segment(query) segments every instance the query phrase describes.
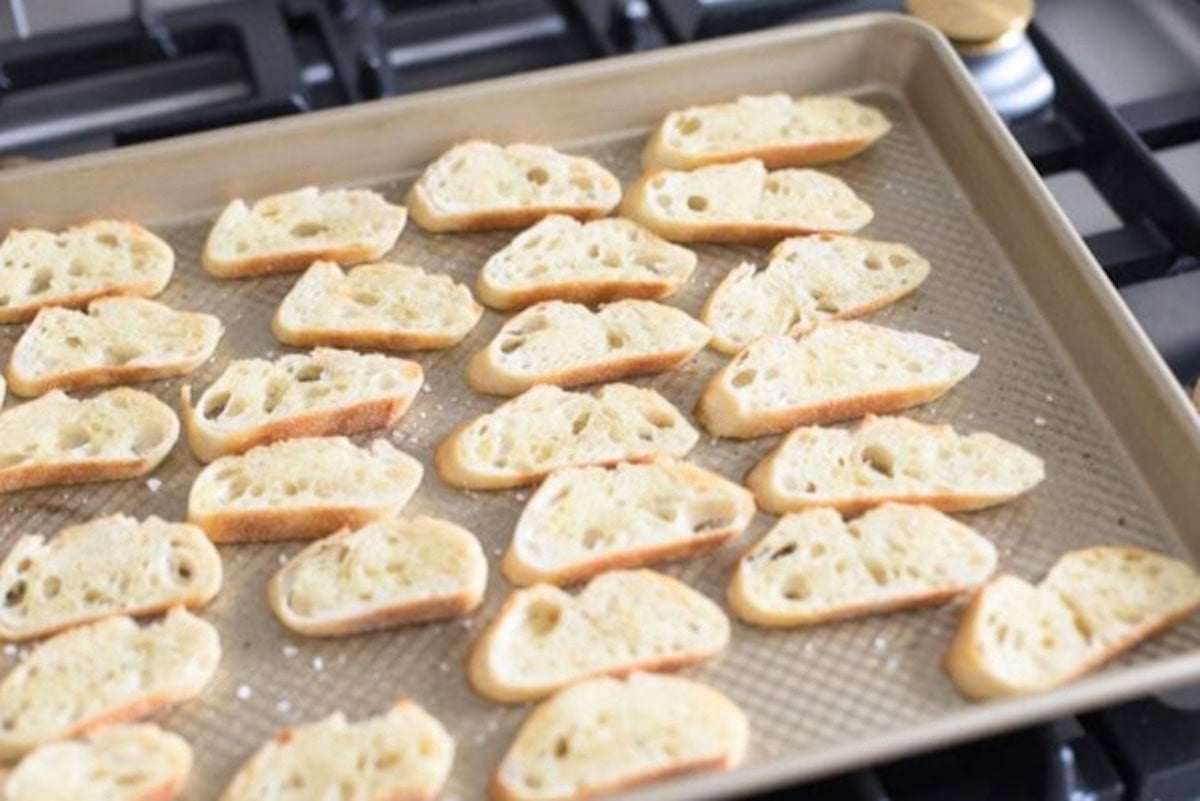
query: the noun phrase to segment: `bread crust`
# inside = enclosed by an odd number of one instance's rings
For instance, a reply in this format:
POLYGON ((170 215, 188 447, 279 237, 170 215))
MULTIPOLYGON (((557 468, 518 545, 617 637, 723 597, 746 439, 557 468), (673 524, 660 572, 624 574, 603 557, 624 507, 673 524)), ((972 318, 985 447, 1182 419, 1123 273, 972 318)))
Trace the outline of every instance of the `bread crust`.
POLYGON ((626 299, 659 300, 673 294, 678 288, 670 281, 628 280, 587 280, 565 281, 521 289, 503 289, 486 281, 485 275, 481 272, 476 284, 476 293, 483 304, 493 309, 502 311, 519 310, 545 301, 556 300, 593 305, 626 299))
POLYGON ((552 214, 566 215, 581 221, 589 221, 607 216, 610 210, 604 207, 581 205, 550 205, 519 208, 485 210, 452 214, 443 213, 434 210, 423 187, 417 183, 410 192, 406 201, 412 218, 422 230, 434 233, 467 232, 525 228, 552 214))
POLYGON ((861 136, 803 144, 781 144, 747 147, 718 153, 698 154, 685 154, 671 147, 665 142, 665 124, 658 128, 648 141, 643 151, 642 163, 644 171, 663 170, 691 170, 716 164, 733 163, 751 158, 760 160, 769 169, 817 166, 850 159, 866 150, 882 137, 861 136))
POLYGON ((605 362, 568 368, 527 377, 507 375, 492 363, 491 352, 497 341, 493 340, 488 347, 474 354, 468 362, 467 382, 472 390, 486 394, 508 397, 516 396, 539 384, 549 384, 566 388, 609 382, 673 370, 680 366, 702 348, 665 351, 611 359, 605 362))
POLYGON ((189 503, 188 522, 201 527, 213 542, 225 544, 317 539, 346 528, 359 528, 369 523, 397 516, 400 510, 399 506, 353 507, 330 506, 264 509, 197 511, 189 503))

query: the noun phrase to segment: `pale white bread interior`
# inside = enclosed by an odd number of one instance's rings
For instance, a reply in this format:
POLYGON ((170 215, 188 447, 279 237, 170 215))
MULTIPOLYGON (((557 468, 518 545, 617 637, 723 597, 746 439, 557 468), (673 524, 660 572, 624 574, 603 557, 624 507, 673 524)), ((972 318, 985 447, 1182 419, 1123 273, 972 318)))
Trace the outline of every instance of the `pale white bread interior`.
POLYGON ((801 427, 788 434, 777 448, 747 474, 746 484, 754 493, 759 507, 775 515, 818 507, 830 507, 851 515, 889 501, 928 505, 944 511, 970 511, 1005 503, 1036 487, 1045 477, 1044 463, 1039 457, 1011 442, 986 432, 960 434, 952 426, 927 424, 905 418, 869 416, 853 429, 801 427))
POLYGON ((499 489, 536 483, 551 472, 564 467, 613 464, 622 461, 645 461, 658 456, 684 457, 697 443, 700 435, 674 406, 653 390, 622 384, 608 384, 592 392, 569 392, 553 386, 539 385, 453 431, 436 451, 436 466, 441 479, 453 486, 476 489, 499 489))
POLYGON ((446 520, 422 516, 381 521, 318 540, 293 557, 271 580, 268 591, 269 602, 279 622, 293 631, 306 636, 337 636, 396 625, 457 617, 471 611, 481 603, 487 580, 487 560, 474 534, 446 520))
POLYGON ((987 539, 945 514, 924 506, 886 504, 848 522, 833 509, 819 508, 781 518, 767 534, 740 558, 729 587, 728 599, 731 612, 745 622, 768 627, 804 626, 941 602, 977 588, 993 574, 997 561, 996 549, 987 539))
POLYGON ((525 227, 550 214, 561 214, 586 220, 605 216, 620 202, 621 184, 610 172, 589 158, 567 155, 545 146, 526 144, 499 145, 477 140, 455 145, 430 164, 411 189, 407 200, 414 220, 424 230, 439 232, 525 227))
POLYGON ((317 262, 308 269, 283 300, 272 321, 272 329, 278 339, 287 345, 404 350, 448 348, 460 342, 478 322, 483 308, 476 303, 469 289, 445 275, 429 273, 417 267, 382 262, 360 265, 345 272, 334 262, 317 262))
POLYGON ((25 756, 4 782, 3 801, 170 801, 178 795, 191 769, 193 753, 184 738, 151 724, 128 724, 101 728, 84 739, 50 743, 42 746, 25 756))
POLYGON ((530 499, 522 513, 502 564, 504 575, 512 583, 523 586, 539 582, 566 584, 584 580, 608 569, 641 567, 663 561, 702 555, 743 532, 755 513, 754 503, 750 492, 719 475, 697 466, 663 457, 647 464, 623 463, 611 468, 595 467, 567 468, 551 474, 530 499))
POLYGON ((809 332, 767 337, 755 341, 710 379, 696 407, 697 418, 713 435, 736 438, 751 438, 780 432, 796 426, 829 423, 908 408, 937 399, 972 372, 980 357, 940 338, 853 321, 829 321, 818 325, 809 332))
POLYGON ((806 329, 823 320, 857 317, 875 311, 915 291, 930 273, 930 264, 909 246, 830 234, 820 234, 784 240, 773 249, 767 268, 760 270, 745 262, 729 273, 709 296, 700 318, 713 331, 712 348, 733 355, 758 338, 806 329))
POLYGON ((1124 546, 1101 546, 1065 553, 1037 587, 1015 576, 1001 575, 984 586, 971 601, 944 661, 944 668, 966 696, 979 700, 1037 692, 1060 686, 1094 669, 1151 636, 1164 631, 1190 615, 1200 604, 1200 578, 1189 564, 1155 552, 1124 546))
POLYGON ((188 498, 188 521, 202 528, 215 543, 317 538, 347 527, 358 528, 376 520, 395 517, 415 493, 424 474, 421 463, 382 438, 360 448, 344 437, 293 439, 255 448, 244 454, 220 458, 204 468, 195 479, 188 498))
POLYGON ((21 640, 39 637, 115 614, 142 615, 159 613, 175 606, 200 607, 217 595, 222 583, 222 563, 217 551, 200 528, 187 524, 168 522, 153 516, 142 521, 123 515, 112 515, 65 528, 49 541, 37 534, 20 538, 0 565, 0 639, 21 640))
POLYGON ((378 354, 361 354, 354 351, 319 348, 305 354, 287 354, 273 361, 256 358, 233 361, 192 405, 190 387, 182 387, 182 415, 189 444, 196 457, 205 463, 221 456, 240 453, 256 446, 288 438, 359 433, 392 425, 408 409, 424 382, 423 370, 416 362, 378 354))
POLYGON ((76 399, 56 390, 0 413, 0 493, 37 486, 123 479, 142 475, 154 469, 166 456, 179 436, 179 421, 172 409, 149 393, 127 388, 116 388, 85 399, 76 399))
POLYGON ((378 259, 392 249, 405 226, 407 215, 405 207, 390 204, 378 193, 367 190, 336 189, 324 191, 312 186, 293 191, 264 197, 249 206, 241 199, 233 200, 221 213, 208 236, 202 256, 204 266, 211 275, 223 278, 234 278, 305 269, 315 261, 325 260, 345 264, 354 264, 378 259))
POLYGON ((14 346, 5 372, 13 393, 27 398, 55 389, 69 390, 143 381, 185 374, 195 370, 212 355, 223 333, 222 320, 210 314, 178 311, 155 301, 139 298, 103 298, 90 303, 86 312, 54 307, 42 309, 14 346))
POLYGON ((163 620, 140 627, 131 617, 115 616, 59 634, 39 645, 0 682, 0 760, 12 760, 47 742, 73 737, 105 725, 144 717, 164 708, 197 697, 213 676, 221 654, 217 629, 183 609, 173 609, 163 620))
POLYGON ((636 672, 624 680, 606 677, 592 679, 569 687, 535 708, 522 726, 496 772, 490 789, 494 801, 571 801, 590 798, 674 776, 708 770, 727 770, 736 767, 744 757, 749 737, 749 719, 735 703, 716 689, 679 677, 636 672))
POLYGON ((727 646, 731 629, 723 611, 711 600, 676 579, 651 570, 610 571, 595 577, 575 596, 547 583, 513 592, 476 643, 468 662, 468 679, 482 696, 504 703, 516 703, 543 697, 568 684, 600 674, 621 675, 636 670, 669 670, 706 661, 727 646))
POLYGON ((550 300, 530 307, 509 319, 484 350, 478 351, 468 363, 467 376, 469 386, 477 392, 508 396, 516 395, 540 383, 569 387, 649 374, 675 369, 704 347, 712 336, 707 328, 680 309, 646 300, 624 300, 606 305, 596 312, 581 304, 550 300))
POLYGON ((504 310, 523 307, 545 300, 562 300, 592 304, 627 298, 660 299, 674 293, 689 279, 697 263, 696 255, 688 249, 670 243, 630 220, 609 218, 583 223, 564 215, 550 215, 516 236, 511 243, 490 257, 478 275, 477 292, 482 302, 493 308, 504 310))
POLYGON ((340 711, 321 720, 281 730, 242 765, 221 797, 221 801, 313 801, 337 798, 358 801, 430 801, 438 796, 449 775, 454 760, 455 742, 440 722, 413 701, 401 700, 385 713, 350 723, 340 711))
POLYGON ((776 240, 791 236, 818 232, 851 233, 867 225, 873 217, 873 209, 857 196, 849 186, 836 177, 812 169, 784 169, 769 172, 760 160, 749 160, 700 168, 691 172, 664 170, 644 175, 628 190, 621 212, 666 239, 679 242, 752 242, 776 240))
POLYGON ((649 140, 643 154, 643 168, 692 169, 711 164, 758 158, 771 167, 817 165, 851 158, 881 139, 891 128, 890 122, 878 109, 845 97, 815 96, 794 98, 782 93, 761 96, 743 96, 734 101, 694 107, 670 113, 649 140))
POLYGON ((39 309, 48 306, 85 307, 91 300, 108 296, 132 296, 151 297, 161 293, 170 280, 174 266, 174 253, 167 243, 139 225, 124 221, 98 220, 57 233, 35 229, 10 231, 0 246, 0 324, 31 320, 39 309))

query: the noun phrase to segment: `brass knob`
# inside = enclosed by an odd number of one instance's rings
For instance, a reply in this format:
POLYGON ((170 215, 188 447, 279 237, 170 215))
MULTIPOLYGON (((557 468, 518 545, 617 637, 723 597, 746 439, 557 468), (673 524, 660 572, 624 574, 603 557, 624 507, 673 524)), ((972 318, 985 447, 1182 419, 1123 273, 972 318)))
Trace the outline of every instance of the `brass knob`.
POLYGON ((906 0, 906 6, 909 13, 925 21, 945 34, 963 55, 988 55, 1006 50, 1020 42, 1029 23, 1034 15, 1034 0, 906 0))

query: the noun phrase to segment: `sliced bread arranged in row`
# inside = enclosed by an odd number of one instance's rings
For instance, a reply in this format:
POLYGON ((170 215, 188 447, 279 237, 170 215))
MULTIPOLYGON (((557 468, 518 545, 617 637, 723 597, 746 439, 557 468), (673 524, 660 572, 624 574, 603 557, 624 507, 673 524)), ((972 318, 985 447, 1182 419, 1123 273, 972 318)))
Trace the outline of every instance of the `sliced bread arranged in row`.
POLYGON ((170 523, 153 516, 142 521, 123 515, 112 515, 65 528, 49 541, 37 534, 21 537, 0 564, 0 640, 25 640, 50 634, 114 614, 137 615, 157 614, 176 606, 199 607, 208 603, 221 590, 222 564, 218 552, 200 528, 183 523, 170 523))
POLYGON ((717 654, 729 643, 730 627, 724 612, 713 601, 671 577, 649 570, 610 571, 596 577, 574 596, 556 587, 544 584, 513 592, 475 644, 467 665, 469 683, 483 696, 504 703, 516 703, 543 697, 562 687, 588 677, 604 674, 620 675, 636 670, 669 670, 701 662, 717 654))
POLYGON ((778 93, 764 96, 741 96, 734 101, 691 107, 670 113, 652 135, 643 152, 644 168, 693 169, 707 165, 758 158, 771 168, 816 165, 848 159, 863 151, 887 134, 891 127, 890 122, 878 109, 849 98, 829 96, 792 97, 778 93))
POLYGON ((645 464, 623 463, 611 468, 595 467, 569 468, 552 473, 531 497, 521 515, 502 564, 506 579, 520 586, 543 582, 562 585, 582 581, 608 569, 641 567, 664 561, 692 557, 711 551, 741 533, 747 527, 756 509, 749 491, 715 473, 690 464, 664 457, 645 464))
POLYGON ((703 771, 732 769, 741 763, 747 748, 750 727, 747 717, 737 705, 718 690, 684 678, 636 672, 624 680, 602 677, 575 684, 535 708, 522 726, 496 772, 491 784, 492 801, 582 801, 668 778, 703 771))
POLYGON ((320 346, 398 351, 447 348, 458 344, 478 322, 483 311, 466 287, 453 281, 449 276, 429 273, 419 268, 384 262, 364 264, 344 272, 335 262, 317 262, 308 269, 283 300, 272 321, 272 331, 285 344, 303 347, 320 346))
POLYGON ((717 436, 747 439, 781 432, 796 426, 834 422, 921 405, 941 396, 973 371, 980 357, 945 340, 913 332, 900 331, 855 321, 832 321, 819 324, 807 333, 766 337, 755 341, 711 378, 698 403, 695 415, 708 431, 717 436))
POLYGON ((548 301, 530 307, 508 320, 485 349, 476 353, 468 363, 467 380, 475 391, 513 397, 539 384, 570 387, 674 370, 701 350, 712 336, 708 329, 680 309, 646 300, 623 300, 605 306, 595 313, 582 304, 548 301))
POLYGON ((829 234, 790 238, 773 248, 767 267, 759 271, 753 264, 743 263, 725 277, 706 301, 700 318, 713 332, 712 348, 733 355, 760 337, 804 330, 823 320, 857 317, 879 309, 915 291, 930 273, 930 264, 908 246, 829 234))
POLYGON ((183 419, 189 444, 196 457, 206 463, 224 455, 241 453, 256 446, 294 437, 352 434, 390 426, 408 409, 424 382, 423 369, 415 362, 377 354, 361 354, 354 351, 318 348, 308 353, 284 355, 273 361, 255 358, 233 361, 193 404, 189 385, 181 390, 183 419))
POLYGON ((421 228, 433 232, 466 231, 526 227, 551 214, 562 214, 584 220, 605 216, 620 202, 621 186, 615 176, 591 159, 564 154, 545 146, 526 144, 499 145, 482 141, 469 141, 454 146, 429 165, 410 190, 407 201, 414 219, 421 228))
POLYGON ((553 386, 538 385, 494 410, 458 427, 437 447, 436 468, 442 479, 452 486, 471 489, 501 489, 537 483, 554 470, 571 466, 608 465, 623 461, 644 461, 660 456, 684 457, 696 444, 700 435, 674 406, 653 390, 618 383, 605 385, 592 392, 569 392, 553 386))
POLYGON ((135 223, 113 220, 97 220, 57 233, 35 229, 10 231, 0 246, 0 324, 30 321, 42 307, 53 306, 82 308, 95 299, 111 296, 153 297, 162 292, 172 276, 175 258, 169 244, 135 223))
POLYGON ((1066 553, 1060 557, 1044 580, 1036 586, 1008 573, 991 580, 972 598, 944 660, 944 667, 965 696, 979 700, 1038 692, 1060 686, 1098 667, 1146 639, 1164 631, 1192 614, 1200 605, 1200 578, 1188 563, 1154 552, 1132 547, 1100 546, 1066 553))
POLYGON ((220 318, 204 313, 177 311, 155 301, 139 298, 102 298, 89 304, 86 312, 52 307, 42 309, 15 345, 5 370, 12 393, 25 397, 37 396, 54 389, 71 390, 145 381, 191 373, 211 357, 224 331, 220 318))
POLYGON ((417 490, 423 476, 422 464, 381 438, 362 448, 343 437, 293 439, 259 447, 237 456, 222 457, 205 467, 194 480, 188 499, 188 521, 202 528, 215 543, 252 542, 324 537, 347 527, 357 529, 374 521, 396 517, 417 490))
POLYGON ((324 260, 349 265, 378 259, 392 249, 405 226, 407 215, 405 207, 391 204, 378 193, 367 190, 332 189, 324 191, 311 186, 260 198, 251 206, 241 199, 235 199, 224 209, 209 233, 202 256, 203 264, 209 273, 220 278, 239 278, 307 269, 313 262, 324 260))
POLYGON ((774 515, 820 507, 831 507, 849 516, 887 502, 923 504, 945 511, 971 511, 1004 503, 1036 487, 1046 477, 1042 459, 1017 445, 986 432, 959 434, 952 426, 927 424, 900 417, 871 417, 852 429, 809 427, 795 429, 746 476, 746 485, 754 492, 758 507, 774 515))
POLYGON ((697 258, 691 251, 668 242, 628 219, 606 218, 583 223, 564 215, 550 215, 516 236, 509 245, 489 257, 479 274, 477 291, 482 302, 493 308, 503 310, 522 308, 548 299, 593 304, 629 298, 653 300, 664 298, 681 288, 695 269, 697 258))
POLYGON ((425 516, 413 518, 383 520, 317 540, 287 562, 269 583, 268 598, 275 615, 286 628, 305 636, 337 636, 398 625, 457 617, 475 609, 482 600, 487 580, 487 561, 478 540, 470 532, 450 522, 425 516))

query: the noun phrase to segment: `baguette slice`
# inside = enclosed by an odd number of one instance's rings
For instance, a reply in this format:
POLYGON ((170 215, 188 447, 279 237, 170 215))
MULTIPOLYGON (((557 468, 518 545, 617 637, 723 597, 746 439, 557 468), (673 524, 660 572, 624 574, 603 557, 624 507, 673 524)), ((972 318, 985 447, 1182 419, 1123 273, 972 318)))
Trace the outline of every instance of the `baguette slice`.
POLYGON ((39 747, 24 758, 5 781, 3 797, 6 801, 170 801, 178 795, 191 769, 192 753, 186 741, 177 735, 150 724, 109 726, 98 730, 85 739, 52 743, 39 747))
POLYGON ((852 318, 870 313, 896 301, 917 289, 930 273, 930 264, 908 246, 828 234, 789 238, 776 246, 765 269, 757 272, 755 266, 745 262, 729 273, 707 300, 700 317, 713 332, 712 348, 732 355, 761 337, 808 329, 821 320, 852 318))
POLYGON ((449 775, 454 758, 455 743, 441 723, 414 702, 403 699, 382 715, 350 723, 340 711, 319 721, 280 731, 242 766, 222 796, 220 801, 315 801, 319 799, 353 799, 357 801, 431 801, 439 794, 449 775))
POLYGON ((414 219, 424 230, 438 232, 517 228, 526 227, 551 214, 561 214, 584 220, 606 216, 619 202, 621 197, 620 183, 610 172, 591 159, 563 154, 549 147, 526 144, 499 145, 482 141, 469 141, 454 146, 429 166, 409 191, 408 201, 414 219))
POLYGON ((98 220, 57 233, 34 229, 11 231, 0 245, 0 323, 24 322, 32 319, 41 307, 52 306, 83 308, 94 299, 110 296, 152 297, 161 293, 170 280, 174 266, 174 253, 168 244, 144 228, 129 222, 98 220))
POLYGON ((217 629, 182 609, 174 609, 161 621, 140 628, 131 617, 113 617, 59 634, 39 645, 0 682, 0 760, 12 760, 45 743, 77 736, 105 725, 142 718, 164 708, 197 697, 214 674, 221 655, 217 629))
POLYGON ((468 363, 467 377, 470 387, 479 392, 507 396, 517 395, 540 383, 569 387, 673 370, 704 348, 711 336, 709 330, 680 309, 644 300, 625 300, 607 305, 595 313, 582 304, 548 301, 531 307, 509 319, 485 349, 476 353, 468 363))
POLYGON ((771 168, 816 165, 849 159, 881 139, 891 128, 890 122, 879 110, 848 98, 820 96, 794 98, 781 93, 762 96, 743 96, 732 102, 693 107, 670 113, 649 140, 643 154, 644 168, 693 169, 707 165, 758 158, 771 168))
POLYGON ((635 670, 669 670, 702 662, 717 654, 729 643, 729 622, 722 610, 708 598, 675 579, 651 570, 611 571, 592 579, 576 597, 545 583, 513 592, 474 646, 468 664, 468 680, 482 696, 504 703, 516 703, 543 697, 564 686, 595 675, 622 675, 635 670))
POLYGON ((591 393, 569 392, 553 386, 537 386, 453 431, 436 451, 436 469, 443 480, 452 486, 475 489, 500 489, 537 483, 552 471, 569 466, 608 465, 623 461, 646 461, 660 455, 682 457, 692 449, 700 436, 676 408, 655 391, 624 384, 608 384, 591 393))
POLYGON ((142 522, 123 515, 113 515, 64 529, 48 543, 39 535, 21 537, 0 566, 0 639, 23 640, 40 637, 115 614, 138 615, 157 614, 175 606, 199 607, 208 603, 218 593, 223 579, 220 555, 198 527, 180 523, 169 523, 153 516, 142 522))
POLYGON ((378 259, 392 249, 405 226, 407 214, 405 207, 389 204, 378 192, 340 189, 324 191, 312 186, 293 191, 264 197, 249 206, 241 199, 234 199, 221 213, 208 236, 202 256, 203 264, 209 273, 220 278, 237 278, 301 270, 320 260, 352 264, 378 259))
POLYGON ((215 543, 318 538, 348 527, 357 529, 372 522, 397 516, 415 492, 423 476, 422 464, 381 438, 361 449, 344 437, 294 439, 252 449, 245 454, 221 458, 201 470, 191 488, 188 503, 188 521, 201 527, 215 543))
POLYGON ((597 678, 571 686, 534 709, 519 732, 492 779, 491 796, 495 801, 572 801, 591 798, 675 776, 709 770, 730 770, 743 760, 749 736, 748 717, 725 695, 703 684, 678 677, 636 673, 625 679, 597 678))
POLYGON ((870 223, 874 211, 842 181, 828 174, 808 169, 788 169, 768 172, 761 161, 752 159, 731 164, 706 167, 690 172, 664 170, 644 175, 629 189, 621 212, 664 238, 677 242, 716 242, 733 243, 769 241, 818 232, 851 233, 870 223))
POLYGON ((482 302, 493 308, 503 310, 522 308, 548 299, 593 304, 628 298, 656 300, 674 293, 689 279, 698 261, 693 252, 664 240, 631 221, 618 218, 601 219, 583 223, 564 215, 551 215, 516 236, 510 244, 490 257, 480 272, 476 290, 482 302))
POLYGON ((361 265, 345 272, 334 262, 317 262, 308 269, 284 299, 272 321, 272 330, 281 342, 295 346, 322 346, 392 350, 442 349, 457 345, 479 321, 483 311, 465 286, 455 283, 449 276, 429 274, 419 268, 384 262, 361 265))
POLYGON ((980 358, 948 341, 912 332, 904 332, 855 321, 833 321, 820 324, 809 332, 763 338, 753 343, 710 379, 696 407, 696 417, 713 435, 745 439, 777 433, 796 426, 834 422, 921 405, 941 396, 973 371, 980 358))
POLYGON ((74 399, 58 390, 0 413, 0 493, 39 486, 104 481, 136 477, 150 472, 166 457, 179 436, 179 420, 170 408, 149 393, 127 388, 117 388, 83 400, 74 399))
POLYGON ((978 587, 993 574, 997 561, 996 549, 987 539, 942 513, 928 507, 887 504, 847 522, 835 510, 822 508, 784 517, 738 562, 728 591, 730 610, 744 622, 767 627, 804 626, 942 602, 978 587))
POLYGON ((610 469, 599 467, 568 468, 553 473, 532 496, 522 513, 501 567, 511 583, 522 586, 543 582, 562 585, 582 581, 608 569, 641 567, 663 561, 697 556, 714 549, 744 531, 756 511, 750 493, 720 475, 686 463, 664 457, 647 464, 624 463, 610 469))
POLYGON ((754 493, 759 507, 772 514, 797 512, 816 507, 830 507, 850 516, 887 502, 923 504, 945 511, 971 511, 1005 503, 1034 488, 1046 477, 1042 460, 1025 449, 989 433, 959 434, 951 426, 924 424, 904 418, 869 416, 853 430, 816 427, 799 428, 790 433, 776 449, 746 475, 746 484, 754 493))
POLYGON ((150 380, 186 374, 198 368, 212 355, 223 333, 222 321, 213 315, 175 310, 154 301, 138 298, 103 298, 90 303, 86 312, 54 307, 42 309, 14 347, 5 372, 14 394, 25 397, 40 395, 54 389, 71 390, 150 380))
POLYGON ((256 446, 295 437, 358 433, 392 425, 408 409, 425 379, 418 363, 378 354, 360 354, 353 351, 318 348, 306 354, 287 354, 275 360, 248 359, 231 362, 219 378, 205 390, 193 407, 189 385, 181 388, 183 419, 190 447, 198 459, 206 463, 221 456, 241 453, 256 446))
POLYGON ((475 609, 482 600, 487 580, 487 562, 476 536, 449 521, 423 516, 417 518, 384 520, 318 540, 295 556, 272 579, 267 590, 270 604, 278 620, 290 630, 306 636, 337 636, 398 625, 457 617, 475 609))
POLYGON ((1130 547, 1102 546, 1064 553, 1041 584, 1036 587, 1013 575, 1001 575, 984 586, 971 601, 944 661, 944 667, 966 697, 979 700, 1038 692, 1065 684, 1185 619, 1200 605, 1200 579, 1190 565, 1158 553, 1130 547))

